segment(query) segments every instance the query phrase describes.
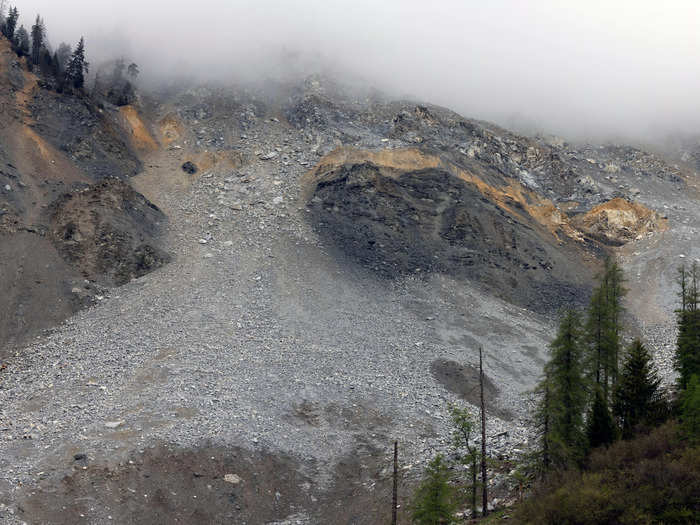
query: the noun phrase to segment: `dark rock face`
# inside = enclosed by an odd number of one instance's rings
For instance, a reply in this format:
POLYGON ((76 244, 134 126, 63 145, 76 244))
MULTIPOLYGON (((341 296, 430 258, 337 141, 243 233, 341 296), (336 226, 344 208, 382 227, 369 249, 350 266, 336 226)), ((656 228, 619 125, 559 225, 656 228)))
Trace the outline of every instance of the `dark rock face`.
POLYGON ((43 89, 37 91, 28 107, 36 123, 34 127, 38 134, 52 145, 63 152, 94 181, 106 177, 126 178, 139 172, 142 167, 139 160, 128 144, 128 139, 115 120, 116 116, 107 111, 101 112, 84 98, 59 94, 43 89))
POLYGON ((344 163, 327 168, 315 183, 309 204, 315 225, 322 234, 351 258, 389 277, 410 273, 440 272, 464 277, 481 283, 497 295, 539 311, 545 311, 585 299, 587 294, 585 278, 590 277, 590 270, 582 263, 580 250, 558 239, 530 215, 522 203, 513 198, 507 207, 487 193, 476 183, 461 179, 447 169, 432 167, 415 169, 391 170, 368 161, 344 163))
POLYGON ((125 183, 117 179, 110 178, 79 192, 63 194, 52 206, 51 222, 51 238, 58 251, 66 261, 77 266, 86 277, 109 284, 121 285, 134 278, 144 275, 168 262, 169 256, 158 247, 157 240, 165 217, 159 209, 125 183))

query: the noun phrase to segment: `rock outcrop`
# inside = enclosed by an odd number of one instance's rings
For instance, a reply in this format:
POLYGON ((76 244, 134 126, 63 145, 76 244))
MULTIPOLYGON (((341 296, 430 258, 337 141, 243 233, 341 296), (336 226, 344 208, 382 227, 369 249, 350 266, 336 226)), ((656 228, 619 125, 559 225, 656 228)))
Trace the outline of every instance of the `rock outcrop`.
POLYGON ((51 238, 59 253, 70 263, 78 267, 85 277, 111 285, 121 285, 136 277, 141 276, 165 264, 170 258, 158 245, 157 238, 166 219, 159 209, 121 180, 111 178, 77 192, 65 193, 53 203, 51 217, 51 238))
POLYGON ((461 276, 481 283, 494 293, 514 302, 542 311, 585 297, 592 270, 587 263, 594 260, 596 247, 570 225, 567 217, 552 203, 522 185, 519 181, 504 177, 494 170, 476 173, 441 158, 438 154, 413 148, 393 150, 370 151, 342 148, 323 158, 317 167, 306 175, 307 197, 314 223, 320 232, 347 255, 387 276, 440 272, 461 276))
POLYGON ((576 216, 572 221, 575 226, 587 234, 605 244, 613 246, 618 246, 639 238, 644 235, 662 230, 666 228, 665 222, 658 213, 640 204, 621 198, 617 198, 596 206, 587 213, 576 216))

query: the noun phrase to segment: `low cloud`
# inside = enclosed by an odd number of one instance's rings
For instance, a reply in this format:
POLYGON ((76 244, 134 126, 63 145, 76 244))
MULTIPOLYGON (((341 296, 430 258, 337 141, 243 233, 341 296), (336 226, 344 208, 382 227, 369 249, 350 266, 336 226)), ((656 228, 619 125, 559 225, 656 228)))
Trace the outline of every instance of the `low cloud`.
POLYGON ((503 1, 331 0, 201 0, 197 2, 137 1, 38 0, 17 2, 25 26, 40 12, 54 47, 61 41, 75 42, 84 34, 92 62, 123 54, 138 63, 147 78, 197 77, 202 80, 252 79, 311 73, 324 68, 399 96, 408 95, 449 107, 467 116, 495 121, 503 125, 557 133, 574 138, 615 138, 649 139, 677 131, 694 133, 700 130, 700 36, 700 3, 693 0, 668 2, 648 1, 503 1))

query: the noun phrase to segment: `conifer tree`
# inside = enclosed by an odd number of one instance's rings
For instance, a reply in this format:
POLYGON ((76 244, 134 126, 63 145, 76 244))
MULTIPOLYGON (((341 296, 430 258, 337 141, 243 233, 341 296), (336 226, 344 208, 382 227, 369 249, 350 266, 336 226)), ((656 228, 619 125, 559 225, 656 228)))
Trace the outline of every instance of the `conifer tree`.
POLYGON ((588 418, 587 425, 587 434, 588 444, 590 448, 594 448, 611 444, 615 439, 616 429, 606 400, 600 388, 596 387, 594 399, 588 418))
POLYGON ((34 65, 39 65, 41 58, 42 49, 44 48, 45 30, 43 21, 39 15, 37 15, 35 22, 31 29, 32 48, 31 49, 31 60, 34 65))
POLYGON ((62 42, 58 47, 56 52, 57 68, 61 74, 65 73, 72 53, 70 45, 64 42, 62 42))
POLYGON ((75 88, 80 89, 84 86, 84 74, 88 72, 89 65, 85 58, 84 39, 82 36, 68 63, 66 71, 66 76, 75 88))
POLYGON ((609 348, 607 365, 610 384, 610 388, 614 389, 617 379, 620 356, 622 326, 621 319, 623 312, 622 299, 627 292, 624 286, 624 277, 623 272, 618 262, 612 258, 608 258, 606 262, 606 275, 605 279, 608 297, 607 300, 610 319, 609 348))
POLYGON ((691 377, 695 374, 700 375, 700 307, 700 292, 698 288, 699 270, 695 262, 688 271, 684 266, 679 271, 679 283, 681 287, 681 309, 677 311, 678 336, 675 359, 675 367, 679 373, 679 386, 681 391, 685 390, 691 377))
POLYGON ((449 483, 449 474, 447 465, 441 455, 437 455, 427 466, 425 476, 418 488, 414 497, 412 508, 412 517, 414 522, 420 525, 435 525, 448 524, 453 521, 456 505, 453 488, 449 483))
POLYGON ((602 390, 607 402, 617 380, 621 334, 622 298, 626 292, 623 286, 624 278, 619 264, 612 259, 607 259, 603 273, 599 277, 599 285, 594 289, 587 314, 586 331, 586 338, 588 345, 588 367, 591 378, 602 390))
POLYGON ((15 37, 17 44, 17 52, 19 56, 28 56, 30 51, 30 41, 29 34, 22 24, 17 31, 15 37))
POLYGON ((662 401, 660 387, 660 381, 650 355, 640 340, 636 340, 631 345, 620 375, 620 379, 616 388, 614 396, 613 412, 618 420, 622 431, 623 438, 632 437, 635 430, 639 425, 653 423, 658 416, 662 401))
POLYGON ((18 21, 19 17, 19 13, 17 7, 13 7, 9 9, 9 10, 2 27, 2 31, 3 35, 7 37, 11 42, 15 43, 15 35, 16 25, 18 21))
POLYGON ((545 368, 549 395, 549 420, 551 424, 549 432, 549 455, 553 465, 563 467, 582 459, 585 448, 585 437, 583 419, 587 397, 587 384, 584 374, 583 349, 580 318, 575 311, 567 311, 560 322, 557 336, 550 346, 551 357, 545 368))

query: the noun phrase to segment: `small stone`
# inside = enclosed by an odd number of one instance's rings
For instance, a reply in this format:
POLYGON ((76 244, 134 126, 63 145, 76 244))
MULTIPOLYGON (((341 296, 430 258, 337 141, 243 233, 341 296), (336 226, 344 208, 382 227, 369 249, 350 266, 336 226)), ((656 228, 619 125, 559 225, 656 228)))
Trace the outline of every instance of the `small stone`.
POLYGON ((87 458, 86 454, 82 453, 79 453, 74 455, 74 459, 75 461, 79 461, 83 460, 87 458))
POLYGON ((272 151, 268 153, 260 156, 260 159, 263 160, 271 160, 275 158, 279 155, 277 151, 272 151))
POLYGON ((115 429, 121 426, 126 422, 122 420, 119 421, 117 421, 105 422, 104 426, 107 428, 111 429, 115 429))
POLYGON ((277 196, 273 198, 272 202, 274 205, 278 205, 282 203, 284 199, 283 198, 282 196, 277 196))
POLYGON ((233 241, 230 240, 223 242, 224 246, 229 247, 233 246, 233 241))
POLYGON ((208 241, 205 239, 199 239, 199 244, 207 244, 208 241))
POLYGON ((240 484, 242 480, 241 479, 238 475, 234 474, 226 474, 224 477, 224 481, 236 485, 240 484))
POLYGON ((10 185, 8 184, 7 183, 4 187, 5 190, 7 191, 11 191, 12 189, 10 185))

